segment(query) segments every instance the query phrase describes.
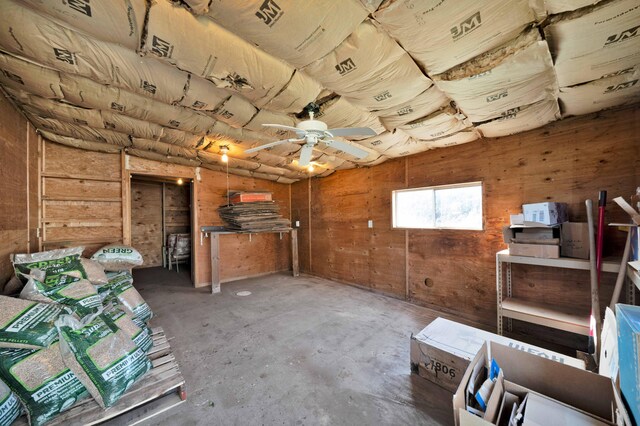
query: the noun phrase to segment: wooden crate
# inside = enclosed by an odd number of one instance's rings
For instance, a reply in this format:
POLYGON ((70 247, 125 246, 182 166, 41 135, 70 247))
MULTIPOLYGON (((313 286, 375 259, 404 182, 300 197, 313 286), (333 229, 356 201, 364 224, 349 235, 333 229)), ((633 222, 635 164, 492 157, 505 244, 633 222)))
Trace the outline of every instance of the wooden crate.
MULTIPOLYGON (((109 420, 109 425, 133 425, 146 420, 170 409, 186 401, 185 381, 178 367, 166 336, 162 327, 152 328, 152 336, 154 344, 148 355, 153 365, 152 369, 138 382, 113 406, 104 410, 91 398, 80 401, 67 411, 62 413, 47 424, 48 426, 59 425, 95 425, 109 420)), ((28 424, 26 416, 22 416, 13 424, 22 426, 28 424)))

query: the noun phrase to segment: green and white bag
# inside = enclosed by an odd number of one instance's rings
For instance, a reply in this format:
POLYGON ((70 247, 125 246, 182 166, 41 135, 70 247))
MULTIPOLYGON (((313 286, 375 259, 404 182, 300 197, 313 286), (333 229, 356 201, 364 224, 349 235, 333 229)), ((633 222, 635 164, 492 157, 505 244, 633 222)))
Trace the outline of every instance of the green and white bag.
POLYGON ((54 324, 63 310, 62 306, 24 300, 0 295, 0 348, 17 348, 38 349, 47 347, 59 338, 54 324))
POLYGON ((88 397, 87 390, 74 374, 64 363, 60 351, 60 345, 57 341, 48 348, 39 350, 15 349, 0 349, 0 375, 3 379, 25 406, 31 426, 39 426, 44 424, 72 406, 78 401, 88 397))
POLYGON ((16 396, 2 380, 0 380, 0 426, 9 426, 19 417, 22 412, 22 407, 20 402, 16 396))
POLYGON ((112 406, 134 383, 138 379, 151 369, 151 363, 144 352, 112 321, 108 315, 99 314, 87 317, 80 321, 70 315, 62 315, 56 323, 60 334, 61 353, 65 362, 87 388, 98 404, 104 408, 112 406))
POLYGON ((95 286, 100 286, 108 284, 108 279, 105 273, 104 269, 101 264, 91 259, 81 258, 80 260, 83 267, 87 275, 88 280, 95 286))
POLYGON ((23 282, 27 279, 33 269, 36 269, 47 272, 47 279, 52 280, 56 280, 58 275, 63 274, 74 276, 78 278, 88 278, 80 260, 84 247, 75 247, 66 249, 59 249, 29 254, 13 254, 11 259, 14 266, 15 272, 18 277, 23 277, 23 282))
POLYGON ((81 317, 96 313, 102 308, 102 302, 95 287, 86 279, 79 278, 64 274, 57 274, 54 279, 49 279, 49 272, 44 272, 37 269, 33 269, 25 286, 20 294, 20 298, 48 303, 57 303, 68 306, 77 314, 81 317))
POLYGON ((101 248, 92 255, 91 259, 101 264, 106 271, 116 271, 129 270, 136 266, 139 266, 143 264, 143 257, 137 250, 129 246, 117 244, 111 244, 101 248))
POLYGON ((145 325, 141 327, 132 320, 131 316, 122 309, 120 305, 110 304, 103 309, 103 314, 109 317, 116 325, 120 329, 141 349, 145 352, 149 351, 153 345, 153 342, 149 328, 145 325))
MULTIPOLYGON (((127 271, 122 271, 116 274, 109 274, 109 284, 100 288, 99 293, 109 292, 118 298, 119 303, 123 306, 126 312, 142 321, 147 322, 152 318, 153 314, 149 306, 138 292, 133 285, 133 279, 131 274, 127 271)), ((107 294, 106 298, 110 297, 107 294)))

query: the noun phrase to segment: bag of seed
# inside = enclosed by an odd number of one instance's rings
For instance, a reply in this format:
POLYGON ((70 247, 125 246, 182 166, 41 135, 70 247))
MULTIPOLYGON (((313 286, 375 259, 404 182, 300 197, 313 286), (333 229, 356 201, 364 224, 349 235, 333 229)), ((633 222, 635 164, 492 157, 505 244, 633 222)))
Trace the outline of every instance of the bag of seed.
POLYGON ((0 349, 0 375, 7 384, 25 406, 29 420, 31 426, 37 426, 42 425, 70 407, 80 400, 88 397, 87 390, 74 374, 64 363, 60 350, 60 345, 57 341, 48 348, 39 350, 15 349, 0 349))
POLYGON ((47 273, 47 279, 55 280, 58 274, 62 274, 71 275, 80 278, 87 278, 86 273, 81 263, 80 258, 84 248, 82 247, 76 247, 65 249, 59 249, 29 254, 18 254, 12 255, 12 261, 17 276, 25 282, 30 274, 32 269, 37 269, 47 273))
POLYGON ((137 346, 145 352, 149 351, 153 345, 153 342, 149 328, 145 325, 141 327, 134 322, 129 314, 124 311, 119 305, 113 304, 108 304, 103 311, 103 315, 107 316, 115 323, 118 328, 124 332, 126 336, 130 338, 137 346))
POLYGON ((95 286, 100 286, 108 284, 108 279, 105 273, 104 269, 101 264, 91 259, 81 258, 80 260, 83 267, 86 272, 88 280, 95 286))
POLYGON ((122 271, 116 274, 109 274, 109 284, 100 288, 99 291, 104 294, 103 299, 109 297, 108 292, 115 296, 126 312, 142 321, 147 322, 153 317, 153 313, 148 305, 133 285, 133 279, 131 274, 127 271, 122 271))
POLYGON ((9 426, 19 417, 22 412, 22 407, 20 402, 16 396, 2 380, 0 380, 0 426, 9 426))
POLYGON ((141 349, 112 321, 108 315, 99 314, 87 317, 80 321, 70 315, 62 315, 56 323, 59 331, 61 351, 65 363, 79 378, 99 405, 104 408, 112 406, 131 386, 138 379, 151 369, 151 363, 148 359, 145 352, 141 349))
POLYGON ((106 271, 116 271, 129 270, 136 266, 143 265, 143 257, 137 250, 132 247, 118 244, 110 244, 99 249, 91 258, 93 260, 101 264, 106 271))
POLYGON ((57 303, 68 306, 77 314, 81 317, 98 312, 102 307, 101 299, 96 289, 88 280, 64 274, 56 274, 53 280, 48 277, 49 272, 44 272, 37 269, 32 269, 27 283, 20 294, 20 298, 30 300, 49 303, 57 303))
POLYGON ((59 337, 54 323, 64 309, 58 305, 42 303, 4 296, 0 296, 0 348, 19 348, 38 349, 49 346, 59 337))

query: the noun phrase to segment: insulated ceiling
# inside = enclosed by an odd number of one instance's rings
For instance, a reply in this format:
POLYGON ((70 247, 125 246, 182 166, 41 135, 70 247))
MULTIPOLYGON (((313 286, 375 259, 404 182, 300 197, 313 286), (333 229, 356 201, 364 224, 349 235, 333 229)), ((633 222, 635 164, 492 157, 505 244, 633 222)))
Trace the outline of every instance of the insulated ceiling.
POLYGON ((86 149, 130 154, 162 161, 224 170, 219 146, 229 145, 229 172, 288 183, 313 175, 326 176, 335 170, 374 165, 395 158, 433 149, 526 131, 567 116, 584 114, 640 101, 640 0, 387 0, 336 0, 316 1, 272 0, 0 0, 0 85, 44 137, 55 142, 86 149), (300 144, 288 143, 247 155, 244 150, 292 135, 261 125, 269 122, 292 126, 304 119, 303 108, 312 101, 321 106, 317 117, 332 127, 372 127, 378 136, 347 141, 369 152, 362 160, 328 147, 313 152, 314 172, 296 165, 300 144))

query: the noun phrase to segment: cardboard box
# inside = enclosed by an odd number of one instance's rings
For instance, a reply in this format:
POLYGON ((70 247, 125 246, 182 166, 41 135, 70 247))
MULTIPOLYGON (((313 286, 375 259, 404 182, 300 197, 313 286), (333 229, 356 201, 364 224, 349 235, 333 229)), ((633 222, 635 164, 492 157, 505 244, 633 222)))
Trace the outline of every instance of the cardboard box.
POLYGON ((560 257, 560 246, 556 245, 534 244, 517 244, 509 244, 509 254, 513 256, 520 256, 555 259, 560 257))
POLYGON ((410 350, 411 367, 413 372, 452 392, 456 390, 468 365, 486 341, 494 341, 517 350, 526 352, 570 366, 580 369, 585 369, 584 362, 568 356, 475 328, 439 317, 419 333, 411 337, 410 350))
POLYGON ((635 419, 635 423, 640 423, 640 307, 621 304, 616 304, 616 314, 618 326, 618 344, 620 387, 624 401, 629 409, 630 416, 635 419))
POLYGON ((533 222, 545 225, 556 225, 568 221, 567 203, 549 202, 544 202, 542 203, 525 204, 522 206, 525 222, 533 222))
POLYGON ((571 222, 566 222, 561 225, 561 255, 567 257, 585 259, 589 259, 589 228, 587 223, 571 222))
POLYGON ((560 231, 559 227, 538 227, 516 226, 505 226, 503 229, 503 241, 508 244, 513 243, 536 244, 560 245, 560 231))
MULTIPOLYGON (((493 342, 486 342, 478 352, 467 368, 453 399, 454 418, 456 425, 485 425, 493 423, 471 414, 466 411, 467 386, 474 371, 481 365, 488 368, 493 357, 504 373, 503 394, 509 393, 523 398, 525 394, 533 395, 537 403, 553 405, 555 410, 559 410, 553 418, 550 411, 541 424, 547 425, 562 424, 573 424, 564 421, 565 415, 572 419, 584 419, 596 424, 613 421, 612 406, 615 407, 614 392, 611 379, 594 373, 574 368, 493 342), (554 401, 549 402, 539 398, 554 401)), ((490 398, 487 404, 487 414, 494 401, 490 398)), ((531 424, 535 424, 535 415, 531 424)), ((501 412, 497 417, 499 421, 501 412)))

